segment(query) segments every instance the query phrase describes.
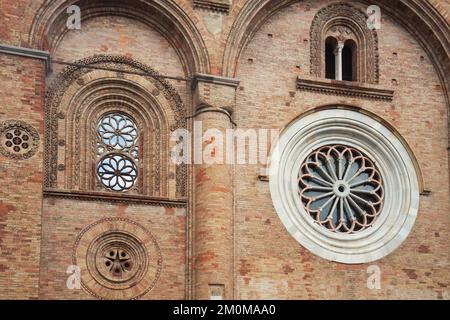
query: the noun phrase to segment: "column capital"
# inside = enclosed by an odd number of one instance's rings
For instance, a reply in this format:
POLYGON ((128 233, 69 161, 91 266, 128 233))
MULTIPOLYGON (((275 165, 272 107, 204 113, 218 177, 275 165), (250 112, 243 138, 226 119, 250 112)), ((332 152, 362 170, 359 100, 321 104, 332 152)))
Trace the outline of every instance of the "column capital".
POLYGON ((335 56, 341 53, 345 45, 344 42, 339 42, 336 47, 333 53, 334 53, 335 56))

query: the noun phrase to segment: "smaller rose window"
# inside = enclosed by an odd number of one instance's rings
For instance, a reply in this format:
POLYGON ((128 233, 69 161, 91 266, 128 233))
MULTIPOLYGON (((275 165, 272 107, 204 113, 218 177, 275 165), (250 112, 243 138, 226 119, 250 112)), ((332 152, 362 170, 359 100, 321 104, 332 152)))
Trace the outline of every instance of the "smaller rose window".
POLYGON ((336 145, 332 146, 325 146, 311 153, 301 167, 299 175, 299 195, 308 214, 319 224, 334 232, 349 233, 354 233, 364 230, 373 225, 381 211, 384 197, 384 191, 382 178, 374 163, 360 151, 344 145, 336 145))
POLYGON ((131 259, 129 255, 125 250, 115 249, 111 249, 104 253, 105 266, 112 276, 121 278, 123 274, 132 271, 132 263, 131 259))
POLYGON ((108 154, 99 161, 97 167, 97 174, 100 180, 105 187, 111 190, 116 191, 125 191, 131 189, 134 185, 136 181, 138 173, 137 172, 137 168, 132 159, 129 158, 121 154, 108 154))
POLYGON ((39 142, 39 136, 36 130, 25 122, 10 120, 0 123, 0 153, 10 158, 17 159, 26 159, 31 157, 37 150, 39 142))

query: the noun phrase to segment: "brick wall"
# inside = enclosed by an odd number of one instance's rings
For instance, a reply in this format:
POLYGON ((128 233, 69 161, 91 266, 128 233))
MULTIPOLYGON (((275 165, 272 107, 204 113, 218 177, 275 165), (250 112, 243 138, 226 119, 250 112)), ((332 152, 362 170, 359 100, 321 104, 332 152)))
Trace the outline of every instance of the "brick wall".
POLYGON ((69 276, 66 272, 69 265, 73 264, 72 259, 75 239, 85 227, 101 219, 111 217, 120 217, 129 219, 138 223, 151 232, 160 247, 163 261, 161 276, 153 289, 142 298, 145 299, 185 299, 185 234, 186 212, 184 208, 176 208, 131 204, 114 204, 103 202, 54 198, 45 198, 43 206, 44 210, 42 227, 43 233, 42 242, 40 292, 40 299, 90 299, 94 298, 83 290, 68 290, 66 283, 69 276))

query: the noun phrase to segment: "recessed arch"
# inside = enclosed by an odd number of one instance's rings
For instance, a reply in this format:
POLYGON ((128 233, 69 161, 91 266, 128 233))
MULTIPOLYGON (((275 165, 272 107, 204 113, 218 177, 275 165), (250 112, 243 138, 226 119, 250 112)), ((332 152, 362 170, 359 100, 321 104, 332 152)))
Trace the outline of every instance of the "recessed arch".
POLYGON ((76 5, 81 8, 81 23, 89 19, 107 15, 120 16, 137 20, 160 32, 169 42, 176 51, 182 62, 186 75, 192 75, 196 73, 210 73, 210 62, 207 50, 200 33, 195 24, 184 10, 179 7, 175 2, 156 0, 152 1, 140 0, 129 0, 125 1, 113 0, 100 0, 96 1, 82 0, 46 0, 37 13, 33 21, 29 34, 28 45, 33 48, 53 52, 63 37, 69 30, 66 26, 68 15, 66 11, 69 6, 76 5))
POLYGON ((134 72, 138 71, 158 75, 158 73, 149 67, 132 59, 121 56, 101 55, 77 61, 75 66, 66 67, 57 77, 47 92, 45 106, 46 133, 45 146, 46 153, 44 186, 48 188, 62 188, 86 190, 92 187, 92 181, 88 176, 89 168, 83 159, 89 159, 93 139, 88 138, 94 130, 90 124, 95 124, 99 116, 105 112, 114 111, 118 109, 127 110, 133 114, 138 124, 147 134, 144 151, 147 155, 148 161, 141 163, 147 168, 149 183, 145 183, 139 192, 145 195, 184 197, 186 190, 186 166, 171 164, 167 156, 171 146, 168 138, 171 131, 186 127, 186 110, 179 95, 169 82, 161 78, 122 74, 112 71, 83 68, 83 66, 111 66, 134 72), (63 168, 66 174, 58 173, 61 159, 66 161, 63 168), (66 146, 76 148, 66 153, 66 146), (174 177, 174 183, 170 182, 170 176, 174 177), (84 177, 80 172, 85 173, 84 177), (63 144, 59 143, 63 139, 63 144))

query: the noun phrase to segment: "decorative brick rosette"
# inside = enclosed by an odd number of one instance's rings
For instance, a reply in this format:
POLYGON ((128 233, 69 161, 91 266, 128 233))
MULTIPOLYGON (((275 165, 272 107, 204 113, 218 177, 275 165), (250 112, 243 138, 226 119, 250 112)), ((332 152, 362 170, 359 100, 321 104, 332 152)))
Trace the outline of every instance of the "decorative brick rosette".
POLYGON ((151 233, 142 226, 130 220, 121 218, 106 218, 89 225, 79 235, 75 243, 73 258, 73 263, 81 268, 81 281, 83 289, 99 299, 116 300, 138 299, 153 289, 160 276, 162 265, 162 258, 160 248, 151 233))
POLYGON ((8 120, 0 123, 0 153, 6 157, 18 160, 22 160, 30 158, 35 154, 38 149, 40 137, 36 129, 27 123, 19 120, 8 120))

